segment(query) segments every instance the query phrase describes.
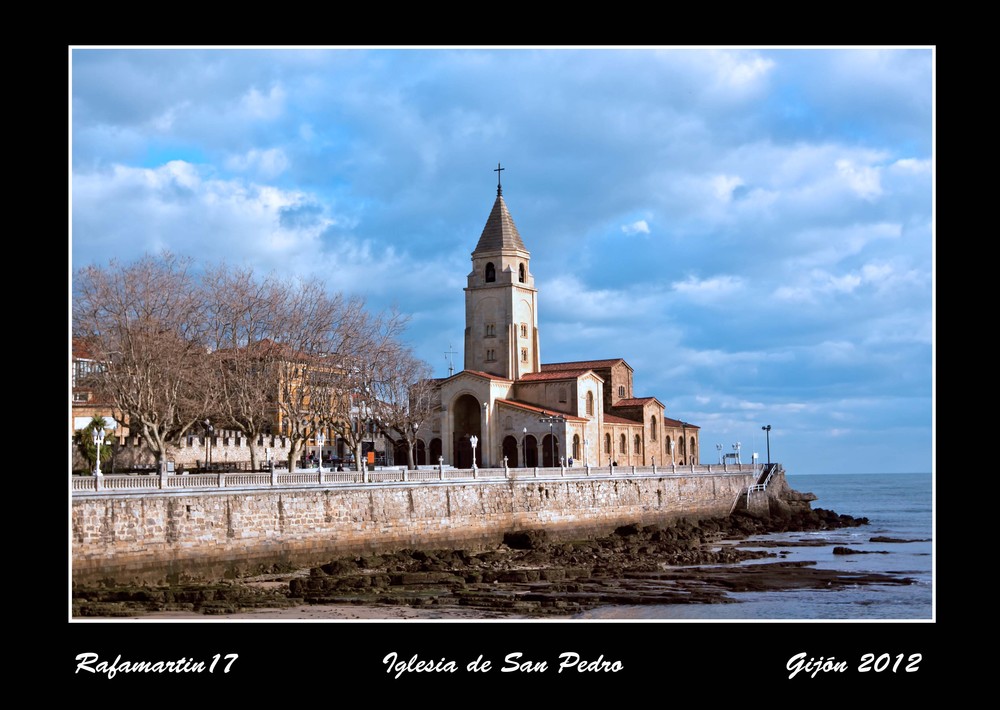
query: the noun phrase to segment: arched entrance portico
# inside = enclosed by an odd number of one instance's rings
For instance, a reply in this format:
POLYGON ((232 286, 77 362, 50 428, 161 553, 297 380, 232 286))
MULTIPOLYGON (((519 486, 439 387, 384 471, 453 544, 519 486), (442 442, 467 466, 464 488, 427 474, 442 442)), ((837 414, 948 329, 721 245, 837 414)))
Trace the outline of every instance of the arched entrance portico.
POLYGON ((515 437, 509 435, 504 438, 502 445, 502 450, 503 454, 507 459, 507 466, 514 468, 518 467, 518 444, 515 437))
POLYGON ((525 467, 533 468, 538 466, 538 458, 537 439, 532 435, 526 435, 524 444, 525 452, 525 467))
POLYGON ((560 454, 558 437, 548 434, 543 437, 542 444, 542 449, 543 467, 552 467, 558 465, 560 454))
POLYGON ((458 468, 472 468, 473 458, 470 436, 475 435, 479 440, 476 457, 477 462, 482 462, 481 452, 486 443, 483 439, 482 426, 481 406, 476 398, 468 394, 463 394, 457 398, 451 408, 452 414, 453 458, 454 466, 458 468))

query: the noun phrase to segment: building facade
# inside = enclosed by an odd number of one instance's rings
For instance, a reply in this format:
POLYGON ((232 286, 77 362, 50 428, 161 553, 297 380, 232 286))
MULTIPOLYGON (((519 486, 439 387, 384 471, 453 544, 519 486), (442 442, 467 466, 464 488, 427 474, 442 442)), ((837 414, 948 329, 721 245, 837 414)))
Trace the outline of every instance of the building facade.
POLYGON ((665 405, 655 397, 637 397, 633 391, 633 370, 623 358, 542 363, 538 322, 539 293, 530 266, 530 255, 511 216, 498 183, 496 200, 471 258, 472 266, 465 289, 464 371, 438 381, 440 408, 431 428, 418 445, 418 463, 446 463, 463 469, 475 464, 482 467, 521 467, 572 465, 602 465, 639 466, 699 463, 699 427, 665 415, 665 405))

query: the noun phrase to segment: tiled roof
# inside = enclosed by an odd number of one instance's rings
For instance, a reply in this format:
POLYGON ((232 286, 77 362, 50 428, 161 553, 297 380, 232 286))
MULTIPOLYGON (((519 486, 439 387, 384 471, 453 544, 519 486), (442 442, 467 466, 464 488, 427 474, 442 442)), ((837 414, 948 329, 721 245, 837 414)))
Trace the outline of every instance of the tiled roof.
POLYGON ((604 423, 609 424, 621 424, 632 425, 642 427, 643 423, 606 413, 604 414, 604 423))
POLYGON ((94 359, 94 355, 89 343, 85 339, 77 337, 72 337, 72 354, 74 358, 81 359, 94 359))
POLYGON ((682 427, 689 429, 700 429, 700 427, 696 425, 678 420, 672 419, 673 418, 664 417, 663 422, 664 426, 675 427, 679 428, 682 427))
POLYGON ((643 397, 639 398, 623 399, 616 402, 614 406, 617 407, 626 407, 643 406, 649 402, 654 401, 658 402, 657 398, 653 397, 643 397))
POLYGON ((519 380, 528 382, 537 381, 541 381, 564 380, 575 379, 591 371, 590 369, 575 369, 573 370, 547 371, 543 372, 529 373, 522 376, 519 380))
POLYGON ((546 409, 525 403, 512 400, 501 399, 497 398, 497 403, 502 404, 520 409, 534 412, 542 414, 559 415, 570 421, 586 422, 587 419, 571 414, 550 409, 546 409))
MULTIPOLYGON (((470 370, 464 370, 457 373, 452 377, 457 377, 464 374, 468 374, 491 380, 510 381, 506 378, 493 374, 480 371, 470 370)), ((450 377, 445 379, 451 379, 450 377)))
MULTIPOLYGON (((611 367, 618 363, 624 363, 623 358, 617 358, 613 359, 595 360, 541 364, 541 371, 556 370, 587 369, 598 369, 611 367)), ((626 362, 627 367, 631 368, 626 362)))
POLYGON ((513 249, 527 251, 502 196, 498 195, 483 231, 480 239, 473 254, 480 252, 489 252, 513 249))

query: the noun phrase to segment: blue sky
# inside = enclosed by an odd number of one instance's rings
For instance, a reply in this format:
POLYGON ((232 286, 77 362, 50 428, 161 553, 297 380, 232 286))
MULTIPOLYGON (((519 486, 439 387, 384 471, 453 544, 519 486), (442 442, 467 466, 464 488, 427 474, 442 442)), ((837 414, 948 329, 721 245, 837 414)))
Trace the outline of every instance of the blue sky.
POLYGON ((930 471, 933 446, 933 108, 934 52, 928 48, 773 49, 713 48, 168 49, 72 49, 72 267, 167 249, 209 263, 223 260, 278 274, 322 276, 333 290, 365 295, 374 309, 394 305, 413 316, 406 337, 440 377, 447 374, 446 350, 463 346, 465 280, 473 250, 495 199, 497 162, 502 162, 505 199, 531 256, 538 294, 543 361, 622 357, 635 369, 635 393, 659 397, 668 416, 700 425, 704 463, 715 459, 715 444, 765 451, 761 425, 771 424, 771 455, 794 473, 930 471))

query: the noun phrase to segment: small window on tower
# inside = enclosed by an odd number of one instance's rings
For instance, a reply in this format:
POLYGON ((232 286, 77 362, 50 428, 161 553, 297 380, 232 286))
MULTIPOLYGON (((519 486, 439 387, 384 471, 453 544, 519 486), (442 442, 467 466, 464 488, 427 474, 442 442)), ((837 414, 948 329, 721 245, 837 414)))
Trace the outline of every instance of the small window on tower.
POLYGON ((485 327, 485 337, 495 337, 495 324, 487 324, 485 327))
POLYGON ((494 264, 492 262, 488 262, 485 268, 485 282, 496 282, 496 273, 494 264))
POLYGON ((495 349, 486 349, 486 361, 491 362, 495 361, 495 349))
POLYGON ((527 361, 528 363, 528 352, 527 348, 522 348, 521 351, 521 361, 526 363, 527 361))
POLYGON ((518 279, 520 283, 525 283, 525 268, 523 263, 519 264, 518 273, 519 271, 518 279))
POLYGON ((620 385, 618 389, 618 394, 621 398, 625 396, 625 387, 620 385))
POLYGON ((520 325, 520 333, 521 337, 527 337, 527 324, 523 323, 521 324, 520 325))

